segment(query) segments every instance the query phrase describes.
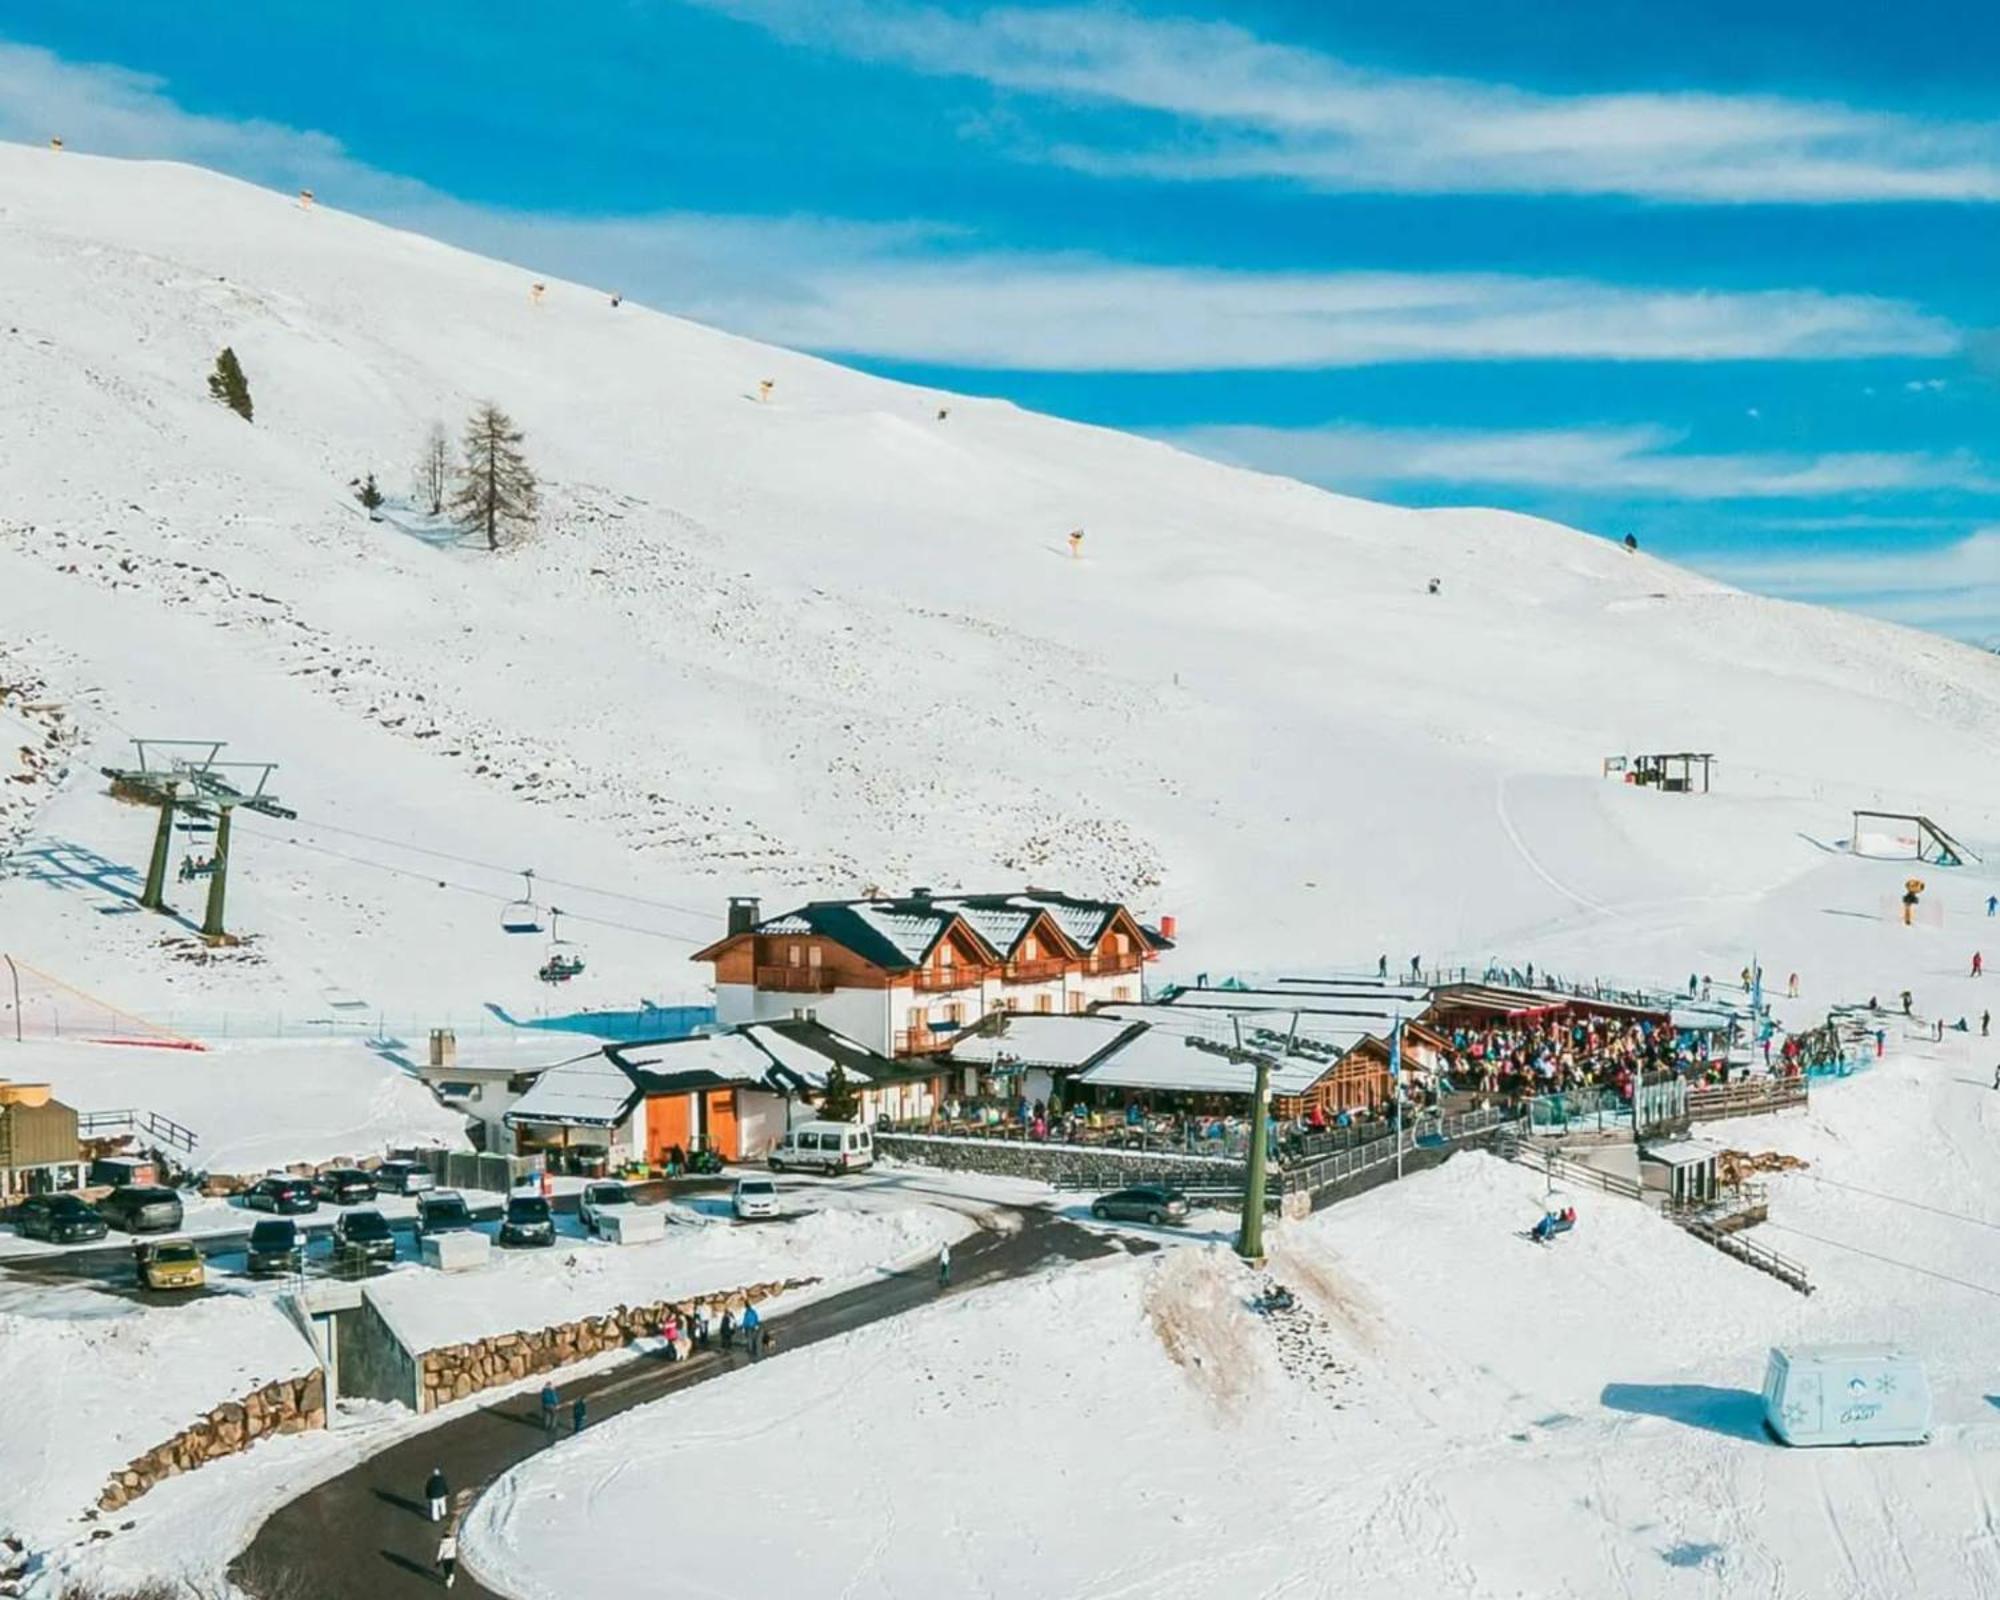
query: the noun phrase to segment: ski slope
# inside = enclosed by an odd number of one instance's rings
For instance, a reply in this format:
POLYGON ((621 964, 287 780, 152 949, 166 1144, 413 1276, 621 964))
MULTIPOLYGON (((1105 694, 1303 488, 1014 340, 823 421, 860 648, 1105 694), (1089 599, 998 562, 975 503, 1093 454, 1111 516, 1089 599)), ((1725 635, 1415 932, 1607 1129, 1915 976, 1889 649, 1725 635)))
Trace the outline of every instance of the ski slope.
MULTIPOLYGON (((0 684, 0 711, 46 754, 0 810, 12 856, 0 889, 0 946, 111 1004, 231 1037, 348 1009, 419 1025, 701 998, 688 953, 716 931, 723 899, 1036 882, 1116 895, 1180 918, 1186 970, 1493 957, 1655 976, 1737 968, 1762 906, 1781 924, 1850 901, 1874 918, 1890 865, 1833 861, 1810 840, 1843 835, 1850 805, 1923 809, 1971 841, 2000 837, 1993 801, 2000 661, 1960 645, 1858 618, 1759 599, 1567 529, 1498 511, 1404 511, 1206 462, 1153 442, 870 377, 673 318, 535 274, 197 170, 0 146, 0 274, 10 289, 0 373, 0 684), (241 819, 230 918, 253 942, 204 963, 181 927, 133 910, 151 814, 107 799, 97 767, 130 761, 133 736, 227 739, 230 757, 279 763, 272 786, 299 820, 241 819), (424 429, 490 396, 516 416, 547 491, 539 535, 496 556, 443 539, 403 490, 424 429), (561 993, 535 982, 545 943, 497 927, 528 866, 588 953, 588 971, 561 993), (1629 791, 1598 776, 1605 754, 1660 748, 1716 751, 1719 793, 1699 801, 1629 791), (222 344, 239 352, 257 408, 249 425, 208 399, 204 376, 222 344), (371 469, 396 499, 371 523, 346 488, 371 469)), ((1890 987, 1900 946, 1856 948, 1855 981, 1890 987)), ((181 918, 199 923, 199 883, 172 886, 181 918)))

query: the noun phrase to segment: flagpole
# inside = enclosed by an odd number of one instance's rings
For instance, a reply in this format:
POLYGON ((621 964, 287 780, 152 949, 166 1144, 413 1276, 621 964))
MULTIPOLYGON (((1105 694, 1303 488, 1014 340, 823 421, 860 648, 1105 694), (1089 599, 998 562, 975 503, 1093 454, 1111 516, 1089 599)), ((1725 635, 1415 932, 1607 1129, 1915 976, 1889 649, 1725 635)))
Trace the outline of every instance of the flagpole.
POLYGON ((1402 1041, 1402 1021, 1399 1007, 1395 1012, 1390 1051, 1390 1073, 1395 1100, 1394 1115, 1394 1135, 1396 1143, 1396 1178, 1399 1182, 1404 1175, 1403 1120, 1403 1089, 1401 1081, 1402 1041))

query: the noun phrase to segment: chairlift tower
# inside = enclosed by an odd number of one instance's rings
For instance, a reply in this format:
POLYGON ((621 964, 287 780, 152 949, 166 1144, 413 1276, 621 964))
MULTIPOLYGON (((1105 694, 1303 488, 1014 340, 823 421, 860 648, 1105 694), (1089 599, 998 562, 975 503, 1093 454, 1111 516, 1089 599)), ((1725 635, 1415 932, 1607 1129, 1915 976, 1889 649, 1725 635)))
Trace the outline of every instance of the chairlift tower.
POLYGON ((158 808, 159 816, 140 905, 147 910, 167 912, 165 892, 176 812, 214 820, 214 842, 207 870, 208 894, 201 934, 211 945, 233 942, 224 924, 232 816, 239 806, 277 819, 294 820, 296 812, 280 804, 267 788, 276 764, 220 760, 224 742, 193 740, 134 740, 139 761, 136 768, 102 768, 115 796, 158 808))

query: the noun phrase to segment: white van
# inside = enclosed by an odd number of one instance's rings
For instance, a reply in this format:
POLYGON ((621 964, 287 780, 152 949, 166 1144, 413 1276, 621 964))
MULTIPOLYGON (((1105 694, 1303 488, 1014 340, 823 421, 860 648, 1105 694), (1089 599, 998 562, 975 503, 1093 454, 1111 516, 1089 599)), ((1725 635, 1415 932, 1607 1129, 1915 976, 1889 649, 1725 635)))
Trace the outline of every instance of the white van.
POLYGON ((772 1170, 815 1170, 842 1172, 866 1169, 873 1165, 874 1155, 871 1132, 866 1128, 850 1123, 816 1121, 802 1124, 788 1131, 780 1143, 772 1149, 768 1159, 772 1170))

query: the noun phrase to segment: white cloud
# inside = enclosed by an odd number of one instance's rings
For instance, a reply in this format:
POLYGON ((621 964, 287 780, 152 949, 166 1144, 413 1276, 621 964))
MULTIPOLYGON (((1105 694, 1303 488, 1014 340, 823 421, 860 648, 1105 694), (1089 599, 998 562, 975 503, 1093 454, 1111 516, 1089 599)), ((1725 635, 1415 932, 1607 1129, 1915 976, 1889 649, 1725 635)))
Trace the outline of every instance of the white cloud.
POLYGON ((1039 146, 1034 153, 1087 169, 1171 178, 1280 177, 1329 188, 1375 191, 1609 194, 1679 202, 2000 201, 2000 123, 1950 122, 1825 102, 1687 91, 1552 95, 1500 84, 1361 69, 1318 51, 1271 43, 1232 23, 1146 16, 1105 6, 993 7, 969 15, 891 0, 836 0, 806 7, 789 0, 690 0, 755 23, 791 40, 938 75, 967 76, 999 87, 1074 103, 1157 113, 1174 121, 1165 137, 1083 140, 1039 146))
POLYGON ((592 218, 534 215, 464 204, 413 180, 365 166, 324 133, 189 114, 154 79, 113 67, 71 64, 38 49, 0 44, 0 137, 37 140, 60 130, 78 150, 187 159, 283 189, 312 186, 323 201, 546 271, 596 282, 748 335, 812 350, 971 367, 1077 371, 1296 369, 1402 361, 1516 359, 1784 360, 1952 353, 1961 339, 1951 326, 1902 302, 1805 290, 1709 293, 1500 275, 1339 272, 1283 273, 1125 264, 1096 257, 976 251, 946 225, 881 225, 812 217, 663 216, 592 218))
POLYGON ((1834 605, 1987 645, 2000 643, 2000 527, 1982 528, 1955 542, 1914 549, 1839 550, 1798 550, 1781 557, 1725 550, 1687 557, 1689 564, 1737 586, 1783 598, 1834 605))
POLYGON ((2000 489, 1974 460, 1963 454, 1846 452, 1814 455, 1766 453, 1704 454, 1677 452, 1678 435, 1653 427, 1492 431, 1370 428, 1340 425, 1298 429, 1225 425, 1171 430, 1160 436, 1198 454, 1354 491, 1416 485, 1533 488, 1637 498, 1713 500, 1819 499, 1862 493, 2000 489))

